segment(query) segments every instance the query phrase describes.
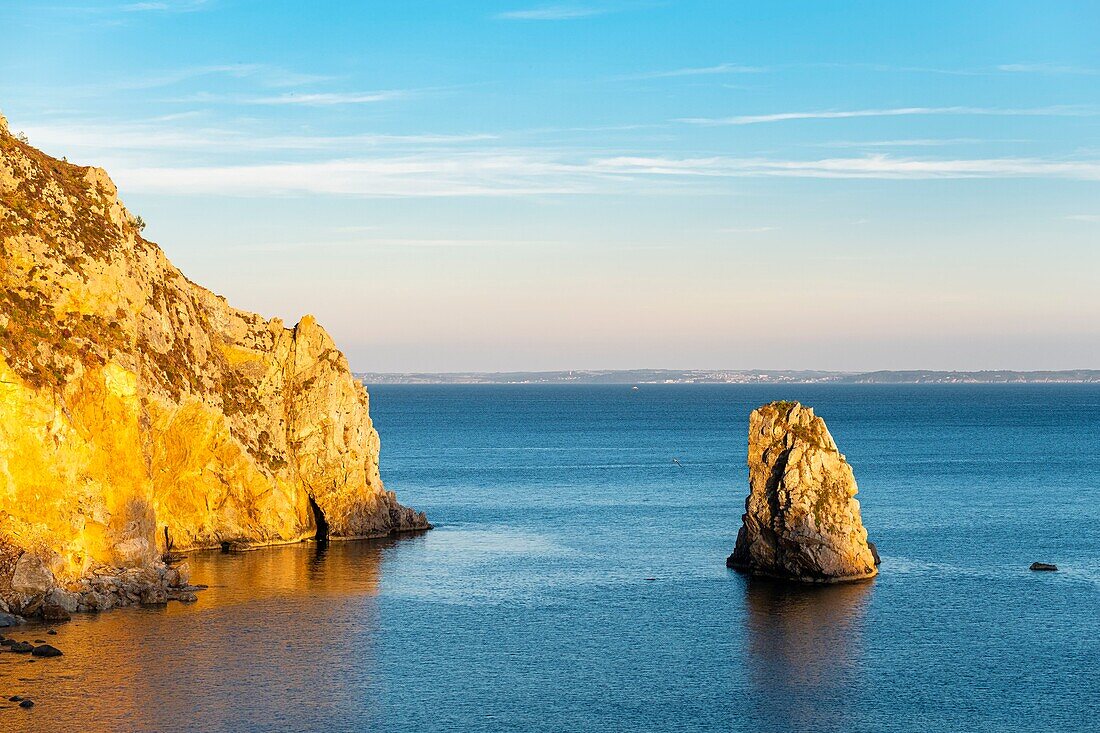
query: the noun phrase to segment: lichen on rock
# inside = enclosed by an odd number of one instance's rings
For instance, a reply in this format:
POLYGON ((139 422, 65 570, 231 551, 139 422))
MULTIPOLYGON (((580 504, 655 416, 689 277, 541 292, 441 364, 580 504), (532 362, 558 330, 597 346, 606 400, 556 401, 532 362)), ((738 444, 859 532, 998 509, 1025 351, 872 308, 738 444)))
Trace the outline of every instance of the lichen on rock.
POLYGON ((862 523, 855 479, 850 465, 839 451, 823 420, 810 409, 794 402, 774 402, 754 410, 750 415, 748 461, 751 485, 734 551, 727 560, 727 566, 754 574, 805 582, 834 582, 867 578, 877 574, 877 558, 862 523))
MULTIPOLYGON (((308 315, 293 327, 230 307, 223 298, 189 281, 154 243, 142 238, 140 224, 118 200, 116 188, 104 171, 56 160, 16 138, 0 123, 0 598, 44 597, 51 591, 39 564, 62 589, 78 590, 79 581, 110 576, 120 569, 158 570, 168 537, 176 550, 283 543, 314 537, 322 518, 332 538, 366 537, 429 527, 424 515, 402 506, 383 486, 378 471, 379 440, 369 415, 369 396, 328 334, 308 315), (23 565, 19 580, 31 593, 14 590, 12 562, 23 565)), ((86 592, 112 586, 95 581, 86 592)))

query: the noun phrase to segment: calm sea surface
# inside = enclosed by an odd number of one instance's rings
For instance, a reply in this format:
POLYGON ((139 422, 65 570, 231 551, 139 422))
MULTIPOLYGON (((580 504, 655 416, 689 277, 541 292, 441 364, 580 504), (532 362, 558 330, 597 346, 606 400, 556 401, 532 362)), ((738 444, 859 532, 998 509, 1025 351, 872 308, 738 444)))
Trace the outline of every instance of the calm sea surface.
POLYGON ((33 710, 0 709, 0 731, 748 731, 1096 731, 1100 722, 1100 388, 1087 386, 642 386, 637 392, 627 387, 375 387, 371 410, 383 439, 382 476, 403 502, 427 511, 437 530, 399 540, 301 545, 234 554, 204 553, 191 557, 196 582, 210 584, 197 604, 79 616, 50 638, 67 656, 33 663, 11 654, 0 655, 0 693, 29 695, 39 703, 33 710), (856 471, 865 522, 884 559, 880 576, 870 583, 802 590, 744 578, 724 567, 739 525, 747 485, 746 416, 754 406, 778 398, 802 400, 822 415, 856 471), (1058 563, 1057 575, 1027 571, 1035 560, 1058 563))

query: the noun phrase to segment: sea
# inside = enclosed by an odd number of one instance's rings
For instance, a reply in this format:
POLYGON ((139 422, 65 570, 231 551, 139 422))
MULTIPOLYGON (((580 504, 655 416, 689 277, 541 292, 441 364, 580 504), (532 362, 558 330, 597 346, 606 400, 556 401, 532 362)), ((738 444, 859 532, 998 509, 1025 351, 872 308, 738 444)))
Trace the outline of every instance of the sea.
POLYGON ((0 654, 0 695, 32 697, 32 710, 0 702, 0 731, 222 731, 238 733, 349 731, 512 731, 977 732, 1094 731, 1100 729, 1100 387, 1093 385, 655 385, 619 386, 543 385, 378 386, 371 388, 371 412, 382 439, 381 476, 402 502, 428 512, 434 531, 380 540, 300 544, 241 552, 200 552, 190 557, 195 582, 209 585, 196 603, 78 615, 49 637, 41 626, 20 633, 53 642, 66 656, 36 661, 0 654), (799 400, 822 416, 857 475, 863 520, 882 557, 881 573, 871 582, 804 588, 746 577, 726 568, 747 495, 747 419, 752 408, 775 399, 799 400), (1032 561, 1057 563, 1057 573, 1029 572, 1032 561))

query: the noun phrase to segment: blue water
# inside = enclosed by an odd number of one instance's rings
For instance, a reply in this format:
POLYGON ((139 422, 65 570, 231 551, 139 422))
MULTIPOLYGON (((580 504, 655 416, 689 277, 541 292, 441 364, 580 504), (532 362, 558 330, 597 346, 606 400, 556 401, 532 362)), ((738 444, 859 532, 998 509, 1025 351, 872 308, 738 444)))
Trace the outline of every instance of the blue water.
POLYGON ((41 701, 33 711, 0 710, 0 726, 16 719, 25 730, 48 730, 75 715, 112 730, 291 731, 968 731, 1093 731, 1100 704, 1100 387, 1067 385, 954 386, 642 386, 638 391, 616 386, 381 386, 372 388, 372 415, 381 434, 383 478, 403 501, 427 512, 436 530, 395 541, 298 545, 230 555, 194 555, 196 580, 212 584, 196 605, 84 615, 60 628, 56 644, 67 651, 66 668, 27 664, 17 685, 9 667, 0 666, 3 694, 32 693, 41 701), (862 584, 806 589, 750 580, 726 569, 747 491, 746 418, 753 406, 778 398, 800 400, 821 415, 856 471, 865 523, 884 560, 879 578, 862 584), (1058 563, 1057 574, 1028 572, 1035 560, 1058 563))

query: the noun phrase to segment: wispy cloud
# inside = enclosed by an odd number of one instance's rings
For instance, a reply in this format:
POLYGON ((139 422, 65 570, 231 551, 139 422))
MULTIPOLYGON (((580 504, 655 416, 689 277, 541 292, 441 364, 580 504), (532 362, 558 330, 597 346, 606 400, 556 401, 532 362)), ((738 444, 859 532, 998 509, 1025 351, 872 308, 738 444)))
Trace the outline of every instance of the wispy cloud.
POLYGON ((517 240, 420 238, 379 237, 375 238, 360 238, 349 240, 329 240, 282 242, 267 242, 255 244, 245 244, 232 247, 234 251, 259 252, 282 252, 327 249, 373 249, 438 248, 442 249, 463 248, 488 248, 559 244, 548 240, 517 240))
POLYGON ((1025 178, 1100 180, 1100 160, 1063 160, 1032 158, 932 159, 897 158, 883 155, 805 160, 724 157, 680 158, 653 156, 584 157, 576 152, 528 149, 459 151, 443 149, 433 154, 398 155, 305 162, 208 166, 118 167, 116 176, 123 190, 179 194, 251 196, 332 195, 375 198, 396 197, 501 197, 590 194, 636 194, 707 190, 725 179, 768 177, 907 180, 1025 178))
POLYGON ((488 134, 409 134, 403 135, 372 133, 337 135, 286 134, 280 135, 262 134, 245 129, 204 126, 194 121, 201 116, 194 113, 184 113, 145 121, 121 124, 117 123, 78 121, 55 123, 27 123, 22 127, 36 146, 52 150, 66 150, 68 155, 119 151, 172 153, 231 152, 336 151, 347 153, 380 148, 425 148, 437 146, 453 146, 495 140, 496 136, 488 134))
POLYGON ((1019 143, 1028 141, 1020 139, 1013 139, 1007 140, 1001 139, 993 140, 978 138, 916 138, 914 139, 874 140, 860 141, 848 141, 844 140, 813 144, 813 147, 854 148, 901 147, 933 147, 993 143, 1019 143))
POLYGON ((929 107, 908 107, 850 110, 829 110, 798 112, 787 112, 752 115, 742 115, 719 118, 682 118, 677 121, 690 124, 714 126, 758 124, 797 120, 822 120, 879 117, 959 115, 980 116, 1096 116, 1100 111, 1093 107, 1061 105, 1037 108, 994 108, 963 106, 929 107))
POLYGON ((913 66, 890 64, 850 62, 820 62, 805 64, 789 64, 787 67, 852 69, 893 73, 917 73, 954 76, 990 76, 998 72, 1015 73, 1070 74, 1098 74, 1100 70, 1069 64, 1062 64, 1046 62, 1001 64, 993 67, 963 68, 956 68, 913 66))
POLYGON ((510 20, 545 21, 572 20, 605 14, 610 11, 602 8, 578 6, 555 5, 509 11, 499 13, 495 17, 499 19, 510 20))
POLYGON ((289 93, 276 96, 240 99, 239 101, 246 104, 263 105, 331 106, 340 105, 369 104, 411 97, 415 93, 408 90, 381 90, 383 91, 330 93, 305 93, 301 94, 289 93))
POLYGON ((119 6, 118 9, 123 12, 192 12, 204 9, 211 5, 210 0, 151 0, 149 1, 129 3, 119 6))
POLYGON ((643 72, 638 74, 616 77, 620 79, 651 79, 714 75, 761 73, 767 71, 766 67, 730 63, 723 63, 718 65, 703 67, 690 67, 659 71, 643 72))
POLYGON ((851 70, 897 74, 901 73, 972 77, 992 76, 998 73, 1021 73, 1095 75, 1100 74, 1100 69, 1070 64, 1042 63, 1019 63, 977 68, 955 68, 916 66, 878 63, 842 62, 802 62, 781 64, 767 67, 741 66, 734 64, 721 64, 713 67, 689 68, 664 72, 644 73, 625 78, 640 78, 715 73, 746 73, 752 71, 809 70, 851 70))
POLYGON ((269 89, 286 88, 331 80, 332 76, 295 72, 280 67, 257 63, 230 63, 187 66, 174 69, 140 70, 127 78, 119 78, 99 83, 93 83, 71 88, 51 90, 53 94, 63 93, 68 96, 93 97, 109 93, 165 88, 208 77, 219 77, 223 79, 247 80, 256 86, 269 89))
POLYGON ((878 63, 844 62, 811 62, 783 64, 781 68, 802 69, 834 69, 859 70, 888 73, 909 73, 954 76, 987 76, 994 73, 988 69, 977 69, 955 68, 912 66, 878 63))
POLYGON ((776 228, 772 226, 756 226, 754 227, 732 227, 722 228, 718 230, 721 233, 744 234, 748 234, 763 233, 776 230, 776 228))
POLYGON ((835 158, 815 160, 782 160, 762 158, 728 158, 722 157, 687 159, 624 157, 605 159, 597 163, 605 170, 628 174, 713 177, 771 176, 780 177, 893 179, 902 180, 988 178, 1053 178, 1087 180, 1100 180, 1100 160, 1055 160, 1030 158, 954 159, 927 160, 873 155, 853 158, 835 158))
POLYGON ((1014 73, 1030 73, 1054 75, 1058 74, 1077 75, 1095 75, 1100 74, 1100 69, 1073 65, 1049 63, 1027 63, 1003 64, 996 67, 998 71, 1014 73))
POLYGON ((258 74, 264 67, 258 64, 233 63, 235 64, 213 64, 150 72, 141 72, 128 79, 120 79, 109 83, 109 87, 120 90, 128 90, 151 89, 169 86, 193 79, 209 76, 226 76, 238 78, 252 77, 258 74))
POLYGON ((337 195, 375 198, 476 196, 485 197, 503 197, 594 192, 592 181, 601 174, 535 154, 524 155, 501 152, 400 156, 299 163, 196 167, 119 168, 115 179, 127 190, 182 194, 254 196, 304 195, 337 195))
POLYGON ((1100 223, 1100 214, 1078 214, 1067 216, 1066 218, 1073 221, 1096 223, 1100 223))

